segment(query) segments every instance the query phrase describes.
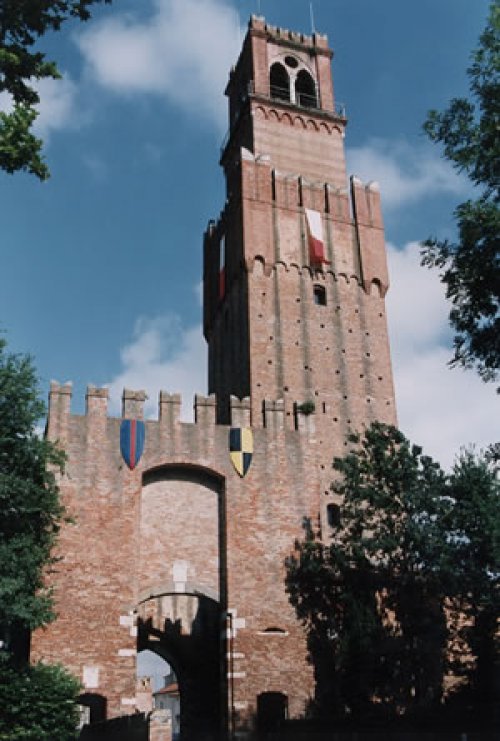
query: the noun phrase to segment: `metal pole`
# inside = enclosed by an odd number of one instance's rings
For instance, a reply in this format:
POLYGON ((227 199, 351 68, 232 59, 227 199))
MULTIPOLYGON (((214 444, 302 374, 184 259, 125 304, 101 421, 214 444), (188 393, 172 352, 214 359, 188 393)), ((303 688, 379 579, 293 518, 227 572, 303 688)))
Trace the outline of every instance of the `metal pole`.
POLYGON ((315 32, 315 21, 314 17, 313 4, 312 0, 311 0, 310 5, 310 14, 311 26, 311 30, 314 35, 315 32))

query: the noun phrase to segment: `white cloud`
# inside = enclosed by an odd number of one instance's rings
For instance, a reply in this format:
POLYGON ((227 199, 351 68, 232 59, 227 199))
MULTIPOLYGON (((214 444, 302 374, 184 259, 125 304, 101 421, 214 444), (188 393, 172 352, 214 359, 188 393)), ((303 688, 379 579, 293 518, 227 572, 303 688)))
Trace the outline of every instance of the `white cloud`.
POLYGON ((395 208, 407 203, 418 201, 422 198, 445 192, 456 194, 466 193, 468 186, 466 178, 457 174, 450 164, 440 157, 435 148, 428 145, 411 146, 405 141, 388 141, 380 139, 372 139, 364 147, 347 148, 346 156, 349 170, 362 180, 367 182, 373 179, 375 173, 381 189, 384 208, 395 208))
POLYGON ((387 297, 387 304, 399 424, 403 432, 414 442, 422 445, 425 452, 435 458, 445 467, 450 467, 460 448, 473 443, 482 449, 498 438, 498 411, 494 411, 498 400, 493 384, 484 384, 473 371, 449 368, 447 364, 451 356, 451 336, 447 320, 449 308, 436 272, 420 267, 418 243, 409 243, 401 251, 389 244, 388 253, 391 276, 391 288, 387 297))
POLYGON ((79 124, 76 105, 77 97, 77 86, 68 74, 64 74, 63 78, 58 80, 48 78, 37 81, 35 86, 40 96, 40 102, 38 106, 39 115, 34 124, 34 132, 46 140, 51 132, 67 128, 73 128, 79 124))
POLYGON ((206 349, 200 325, 185 328, 176 314, 169 314, 164 316, 152 318, 139 318, 136 323, 132 341, 121 350, 122 371, 108 385, 110 389, 110 408, 113 413, 120 414, 122 389, 145 390, 149 397, 144 408, 146 416, 156 418, 158 413, 158 395, 160 390, 182 394, 182 419, 192 420, 194 393, 206 393, 206 349))
POLYGON ((418 242, 410 242, 401 250, 388 243, 388 257, 390 265, 391 286, 388 296, 388 304, 392 311, 391 338, 401 352, 417 352, 425 346, 450 343, 450 333, 447 318, 449 308, 444 294, 444 290, 436 272, 420 266, 420 246, 418 242))
POLYGON ((221 95, 227 81, 227 71, 236 60, 240 44, 240 29, 237 11, 222 0, 154 0, 154 13, 147 21, 131 14, 116 15, 92 25, 76 39, 85 58, 88 74, 106 88, 120 94, 151 93, 164 96, 182 108, 202 115, 223 128, 226 114, 221 95))
MULTIPOLYGON (((33 125, 33 130, 36 135, 47 141, 52 132, 77 126, 81 120, 77 115, 77 86, 68 74, 64 74, 62 79, 45 78, 40 80, 32 80, 31 83, 40 96, 40 102, 36 107, 39 113, 33 125)), ((0 111, 9 112, 13 109, 12 97, 7 93, 3 91, 0 95, 0 111)))

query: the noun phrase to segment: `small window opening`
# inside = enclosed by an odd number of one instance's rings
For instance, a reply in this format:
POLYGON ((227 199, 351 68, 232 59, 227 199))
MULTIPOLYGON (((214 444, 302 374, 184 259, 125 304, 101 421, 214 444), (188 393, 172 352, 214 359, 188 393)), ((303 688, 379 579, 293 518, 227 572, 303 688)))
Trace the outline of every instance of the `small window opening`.
POLYGON ((312 76, 305 70, 301 70, 297 76, 295 86, 295 94, 297 105, 308 108, 317 108, 317 102, 316 87, 312 76))
POLYGON ((263 632, 267 634, 280 634, 285 635, 286 631, 283 629, 279 627, 275 626, 270 626, 272 627, 267 627, 263 632))
POLYGON ((295 57, 291 56, 286 56, 284 61, 287 66, 294 69, 298 67, 299 62, 298 61, 295 57))
POLYGON ((313 289, 314 301, 315 305, 326 306, 327 303, 326 292, 325 287, 319 285, 315 285, 313 289))
POLYGON ((275 63, 271 66, 270 75, 270 92, 271 98, 290 102, 290 81, 288 73, 285 67, 279 63, 275 63))
POLYGON ((328 504, 326 509, 327 515, 327 523, 330 528, 334 529, 340 527, 341 521, 340 513, 340 509, 339 505, 332 503, 328 504))

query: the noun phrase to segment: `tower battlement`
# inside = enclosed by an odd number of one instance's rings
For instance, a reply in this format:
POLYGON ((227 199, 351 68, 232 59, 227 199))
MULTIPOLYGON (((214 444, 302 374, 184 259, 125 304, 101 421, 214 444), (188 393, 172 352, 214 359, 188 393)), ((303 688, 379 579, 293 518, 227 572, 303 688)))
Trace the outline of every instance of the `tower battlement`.
POLYGON ((348 280, 354 277, 369 295, 376 287, 384 297, 389 287, 389 283, 379 185, 373 182, 366 184, 353 175, 350 180, 350 189, 337 187, 327 182, 309 180, 296 173, 286 173, 273 169, 269 158, 257 157, 242 149, 240 190, 231 197, 248 205, 244 214, 243 230, 247 233, 256 232, 259 238, 237 243, 236 249, 229 250, 228 245, 234 237, 234 206, 231 198, 226 204, 217 222, 211 221, 205 234, 205 313, 212 316, 223 307, 218 294, 219 265, 224 261, 226 293, 233 281, 239 280, 242 265, 251 273, 256 260, 263 262, 265 274, 269 276, 273 268, 280 264, 288 268, 294 266, 306 271, 315 279, 321 273, 330 273, 337 278, 342 276, 348 280), (320 213, 324 231, 327 262, 319 268, 311 264, 307 246, 306 208, 320 213), (224 240, 225 255, 221 256, 221 244, 224 240))
POLYGON ((328 40, 327 35, 316 33, 309 35, 269 24, 267 24, 264 17, 256 15, 252 15, 249 22, 249 27, 250 33, 255 32, 265 33, 267 40, 282 41, 289 48, 291 44, 317 49, 326 50, 329 55, 333 55, 328 46, 328 40))
POLYGON ((305 399, 293 401, 281 399, 263 401, 259 419, 252 421, 251 414, 251 403, 249 397, 241 399, 233 395, 229 396, 229 418, 227 423, 222 425, 217 422, 217 400, 215 394, 205 395, 195 394, 193 401, 194 422, 181 421, 182 396, 178 393, 159 392, 157 418, 145 418, 144 407, 148 396, 144 390, 124 389, 122 395, 122 406, 121 417, 109 415, 109 389, 88 385, 85 398, 86 406, 84 415, 75 415, 71 413, 72 383, 61 384, 52 380, 49 394, 47 436, 54 441, 67 439, 70 426, 95 422, 96 418, 109 421, 112 426, 124 419, 144 420, 149 431, 157 427, 173 432, 176 428, 188 430, 197 427, 202 428, 204 434, 213 434, 213 427, 253 427, 268 430, 272 435, 281 432, 286 428, 310 435, 314 430, 313 409, 307 415, 300 411, 303 404, 313 400, 305 399), (284 423, 287 416, 293 418, 293 425, 284 423))

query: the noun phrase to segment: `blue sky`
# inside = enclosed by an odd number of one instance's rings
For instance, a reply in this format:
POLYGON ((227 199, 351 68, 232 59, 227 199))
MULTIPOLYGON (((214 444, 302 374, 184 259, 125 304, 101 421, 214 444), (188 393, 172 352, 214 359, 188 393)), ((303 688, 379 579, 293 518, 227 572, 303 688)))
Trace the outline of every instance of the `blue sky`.
MULTIPOLYGON (((6 330, 11 349, 34 354, 45 395, 50 379, 74 381, 74 412, 83 411, 86 384, 110 385, 113 413, 119 414, 121 387, 145 388, 150 396, 150 413, 154 413, 158 389, 183 392, 188 408, 194 391, 206 392, 205 352, 201 335, 200 279, 202 234, 208 220, 218 214, 225 197, 218 163, 219 146, 226 130, 224 87, 230 65, 235 61, 250 13, 258 11, 258 0, 115 0, 112 6, 98 9, 89 24, 71 25, 42 41, 42 48, 59 63, 65 79, 41 84, 39 131, 45 138, 52 179, 43 185, 30 176, 0 174, 0 212, 1 218, 0 325, 6 330)), ((328 35, 335 52, 334 77, 337 101, 345 103, 349 120, 346 141, 349 172, 381 184, 392 282, 388 303, 400 425, 409 436, 448 466, 460 446, 473 442, 483 446, 495 438, 494 387, 482 384, 474 374, 445 368, 451 345, 446 319, 447 308, 436 275, 419 267, 417 242, 429 235, 453 236, 452 208, 467 197, 469 185, 440 158, 440 150, 427 142, 420 129, 428 108, 444 108, 451 97, 468 93, 465 70, 487 16, 488 0, 314 0, 315 27, 328 35)), ((261 11, 270 24, 310 32, 309 0, 261 0, 261 11)))

